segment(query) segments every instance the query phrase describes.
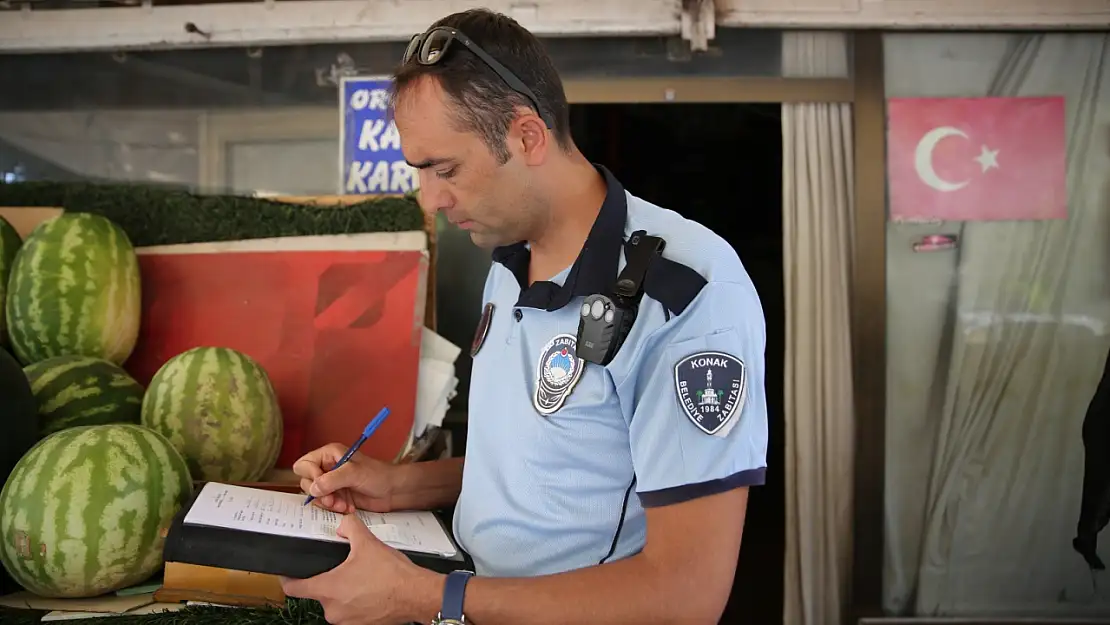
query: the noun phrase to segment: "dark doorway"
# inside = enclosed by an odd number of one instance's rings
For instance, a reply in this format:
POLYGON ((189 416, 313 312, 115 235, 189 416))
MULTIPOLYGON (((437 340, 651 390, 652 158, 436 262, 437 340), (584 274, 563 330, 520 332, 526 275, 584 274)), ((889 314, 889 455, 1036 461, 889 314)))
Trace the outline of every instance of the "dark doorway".
POLYGON ((782 623, 784 538, 783 403, 784 303, 783 287, 781 106, 777 104, 596 104, 571 106, 571 120, 575 141, 589 159, 606 165, 631 193, 703 224, 732 243, 760 294, 767 324, 766 391, 768 395, 770 443, 766 486, 752 490, 741 553, 732 595, 722 623, 773 624, 782 623))

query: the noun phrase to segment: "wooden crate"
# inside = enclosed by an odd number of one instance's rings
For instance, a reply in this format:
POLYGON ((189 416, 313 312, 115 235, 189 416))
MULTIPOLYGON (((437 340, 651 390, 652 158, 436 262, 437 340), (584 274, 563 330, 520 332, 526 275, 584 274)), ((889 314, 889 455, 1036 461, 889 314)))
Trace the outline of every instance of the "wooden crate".
POLYGON ((58 216, 64 212, 62 208, 46 207, 0 207, 0 215, 13 226, 22 238, 26 238, 33 228, 45 220, 58 216))

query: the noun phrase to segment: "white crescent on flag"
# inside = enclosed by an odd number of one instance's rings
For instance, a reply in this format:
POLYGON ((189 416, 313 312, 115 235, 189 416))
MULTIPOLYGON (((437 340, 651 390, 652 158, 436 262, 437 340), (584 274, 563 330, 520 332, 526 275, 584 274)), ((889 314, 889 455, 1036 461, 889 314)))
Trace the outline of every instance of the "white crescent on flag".
POLYGON ((950 136, 957 136, 967 139, 967 135, 957 128, 949 126, 936 127, 924 135, 916 147, 915 156, 915 168, 918 175, 925 184, 939 191, 956 191, 966 186, 970 182, 966 180, 959 182, 950 182, 943 179, 936 173, 932 163, 933 152, 937 144, 943 139, 950 136))

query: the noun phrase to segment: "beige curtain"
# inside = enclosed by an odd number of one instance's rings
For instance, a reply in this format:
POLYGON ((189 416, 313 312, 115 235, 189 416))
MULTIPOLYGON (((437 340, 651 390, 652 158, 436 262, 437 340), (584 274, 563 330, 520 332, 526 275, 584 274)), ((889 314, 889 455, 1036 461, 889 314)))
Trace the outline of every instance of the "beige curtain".
MULTIPOLYGON (((852 509, 854 418, 849 302, 852 249, 853 181, 852 106, 841 103, 785 103, 782 110, 784 235, 786 328, 785 380, 785 431, 786 509, 784 625, 839 625, 844 621, 849 600, 852 541, 852 509)), ((792 77, 839 76, 847 75, 847 48, 844 33, 826 32, 814 33, 797 32, 784 34, 783 75, 792 77)))

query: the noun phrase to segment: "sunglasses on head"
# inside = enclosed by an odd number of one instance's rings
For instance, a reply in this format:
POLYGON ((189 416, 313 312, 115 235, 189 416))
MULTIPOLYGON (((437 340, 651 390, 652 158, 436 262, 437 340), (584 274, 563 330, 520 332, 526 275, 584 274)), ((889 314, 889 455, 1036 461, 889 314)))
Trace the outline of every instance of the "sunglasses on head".
POLYGON ((434 65, 444 58, 453 41, 457 41, 475 54, 506 82, 512 89, 529 99, 534 109, 544 122, 548 129, 552 129, 554 124, 547 112, 542 109, 535 94, 512 72, 486 52, 462 32, 450 27, 441 26, 413 36, 409 43, 402 60, 402 65, 414 61, 422 65, 434 65))

